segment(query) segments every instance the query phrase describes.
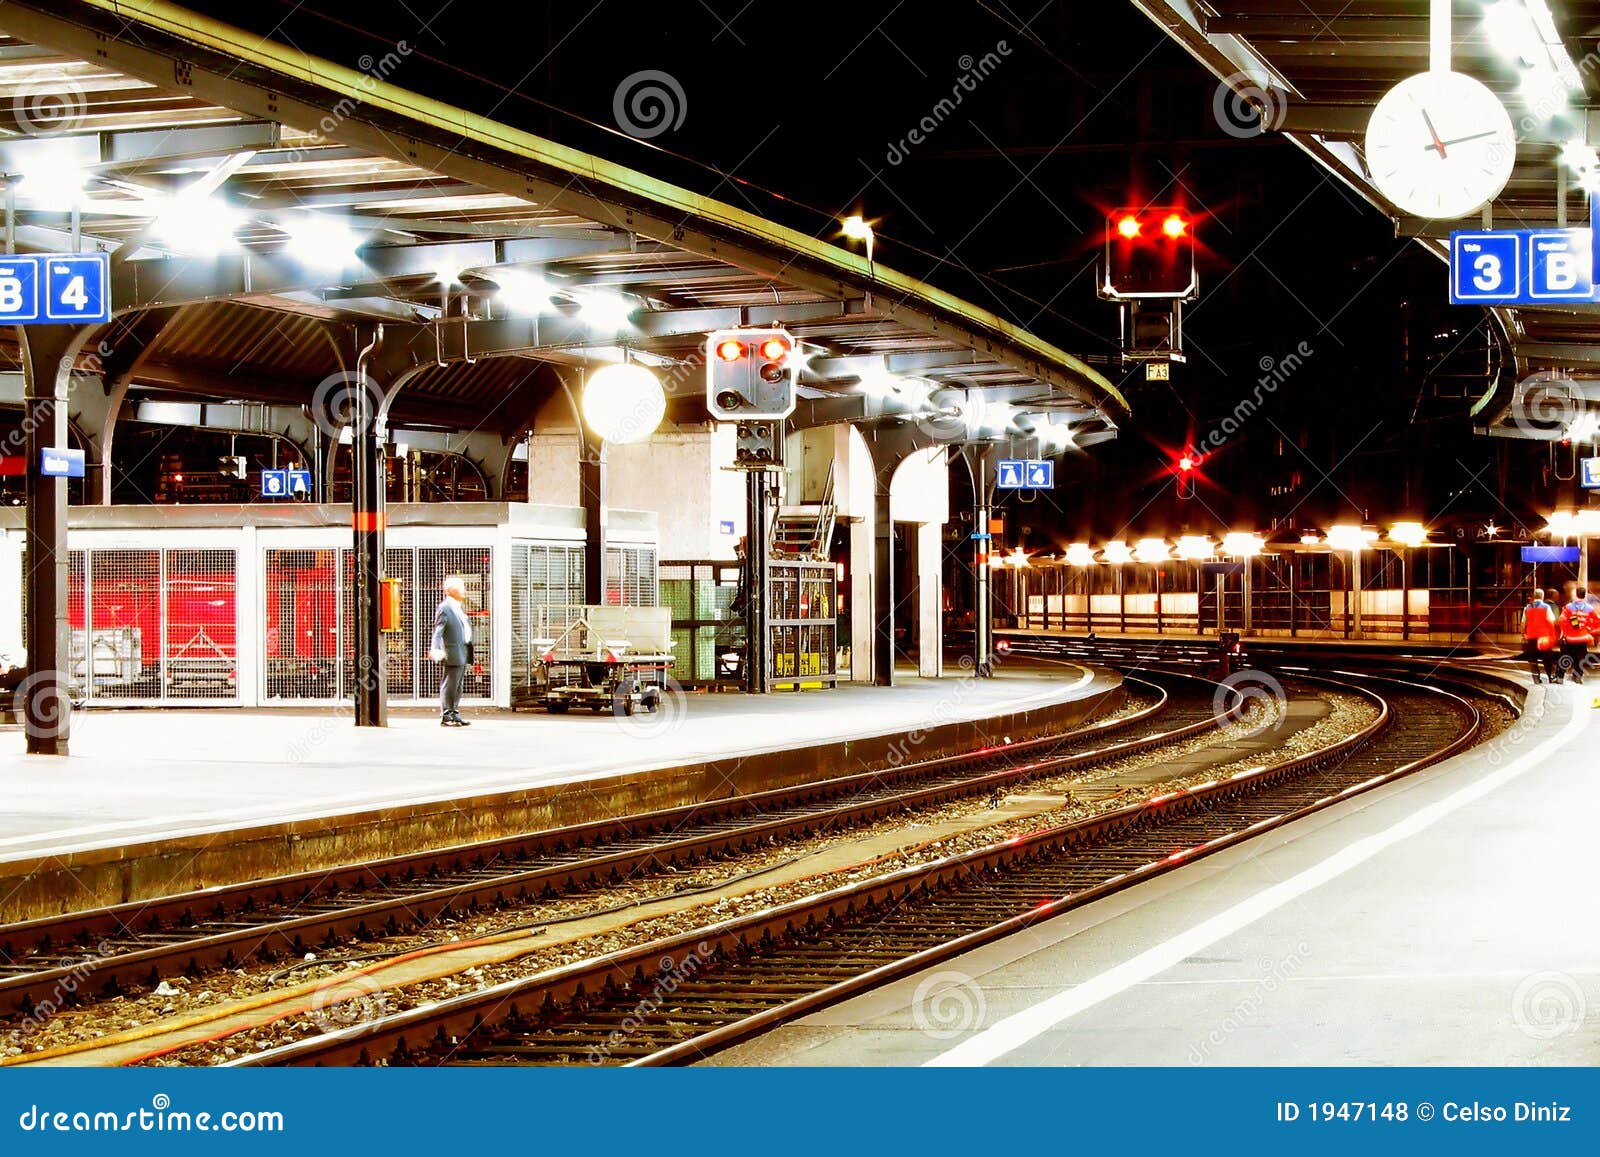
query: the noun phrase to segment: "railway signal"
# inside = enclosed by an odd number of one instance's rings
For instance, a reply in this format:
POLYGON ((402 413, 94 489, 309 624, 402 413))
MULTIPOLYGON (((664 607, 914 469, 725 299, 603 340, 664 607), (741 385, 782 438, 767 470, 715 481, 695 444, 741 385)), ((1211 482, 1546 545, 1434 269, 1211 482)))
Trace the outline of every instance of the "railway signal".
POLYGON ((783 419, 795 410, 798 364, 793 337, 783 329, 742 328, 713 331, 706 338, 707 406, 711 415, 719 420, 741 422, 753 419, 783 419))
POLYGON ((1195 492, 1195 479, 1201 458, 1192 450, 1186 449, 1175 462, 1173 469, 1177 497, 1181 499, 1193 499, 1195 492))
POLYGON ((1102 295, 1115 300, 1159 299, 1188 300, 1195 296, 1197 289, 1193 227, 1188 214, 1177 208, 1156 209, 1118 209, 1108 217, 1101 288, 1102 295))

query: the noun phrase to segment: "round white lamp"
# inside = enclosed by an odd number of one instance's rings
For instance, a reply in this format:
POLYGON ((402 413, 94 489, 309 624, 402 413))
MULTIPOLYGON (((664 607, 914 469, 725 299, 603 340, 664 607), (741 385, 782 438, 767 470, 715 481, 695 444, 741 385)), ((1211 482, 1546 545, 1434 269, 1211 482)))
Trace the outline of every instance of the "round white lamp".
POLYGON ((593 431, 609 443, 626 444, 641 441, 656 431, 665 415, 666 397, 659 380, 647 367, 631 363, 618 363, 605 366, 589 375, 584 387, 581 404, 584 419, 593 431))

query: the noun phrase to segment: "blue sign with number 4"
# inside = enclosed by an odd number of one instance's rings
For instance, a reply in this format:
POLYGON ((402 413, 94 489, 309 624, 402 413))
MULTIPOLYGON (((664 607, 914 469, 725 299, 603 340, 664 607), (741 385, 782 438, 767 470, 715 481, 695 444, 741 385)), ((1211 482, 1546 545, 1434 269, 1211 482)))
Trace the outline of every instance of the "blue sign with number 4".
POLYGON ((104 253, 57 255, 16 255, 0 257, 0 325, 103 323, 110 321, 109 255, 104 253))

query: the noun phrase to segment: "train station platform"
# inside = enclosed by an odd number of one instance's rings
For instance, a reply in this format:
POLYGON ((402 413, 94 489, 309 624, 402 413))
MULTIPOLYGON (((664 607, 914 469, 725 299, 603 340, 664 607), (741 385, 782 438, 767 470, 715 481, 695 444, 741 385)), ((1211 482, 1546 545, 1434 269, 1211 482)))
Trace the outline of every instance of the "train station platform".
POLYGON ((0 772, 6 779, 6 803, 0 810, 0 923, 151 896, 556 827, 823 779, 1073 726, 1120 699, 1120 677, 1077 665, 1012 663, 991 679, 903 677, 893 689, 862 686, 766 696, 687 694, 668 698, 659 712, 627 716, 470 711, 471 728, 443 729, 432 710, 394 711, 387 729, 356 729, 345 710, 83 710, 74 716, 71 757, 28 756, 20 729, 0 735, 0 772))
POLYGON ((1600 794, 1593 753, 1600 717, 1593 686, 1534 687, 1521 723, 1461 756, 873 992, 832 1007, 711 1059, 712 1064, 807 1065, 1242 1066, 1265 1065, 1593 1065, 1600 1062, 1600 925, 1594 919, 1593 825, 1600 794))

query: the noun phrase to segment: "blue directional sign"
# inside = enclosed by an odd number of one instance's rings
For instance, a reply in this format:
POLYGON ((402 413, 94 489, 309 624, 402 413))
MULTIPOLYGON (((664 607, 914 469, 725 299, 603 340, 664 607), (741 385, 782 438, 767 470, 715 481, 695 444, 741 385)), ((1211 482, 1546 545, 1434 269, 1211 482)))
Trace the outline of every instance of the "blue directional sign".
POLYGON ((995 485, 997 489, 1054 489, 1054 462, 1047 459, 1004 459, 998 461, 995 485))
POLYGON ((270 469, 261 471, 261 493, 263 497, 283 497, 289 494, 289 471, 280 469, 270 469))
POLYGON ((1521 551, 1521 562, 1528 563, 1550 562, 1557 563, 1575 563, 1580 561, 1581 553, 1579 546, 1539 546, 1522 546, 1521 551))
POLYGON ((1600 457, 1588 457, 1580 460, 1580 485, 1586 489, 1600 489, 1600 457))
POLYGON ((0 260, 0 322, 7 324, 29 324, 37 321, 40 316, 38 263, 31 257, 6 257, 0 260))
POLYGON ((109 253, 95 253, 61 256, 47 256, 40 259, 44 272, 44 321, 60 323, 74 322, 102 323, 110 321, 109 253))
POLYGON ((721 534, 728 535, 733 535, 735 531, 735 525, 733 520, 719 520, 719 530, 721 534))
POLYGON ((1516 304, 1585 303, 1598 301, 1593 278, 1593 239, 1589 228, 1568 229, 1457 231, 1451 233, 1450 299, 1453 304, 1516 304))
POLYGON ((290 495, 311 494, 312 479, 310 471, 301 469, 292 469, 287 471, 288 481, 288 491, 290 495))
POLYGON ((61 255, 16 255, 0 257, 0 325, 31 324, 101 323, 110 321, 109 255, 104 253, 61 255))
POLYGON ((82 478, 85 474, 85 456, 83 451, 70 449, 46 448, 41 450, 40 475, 48 477, 82 478))

